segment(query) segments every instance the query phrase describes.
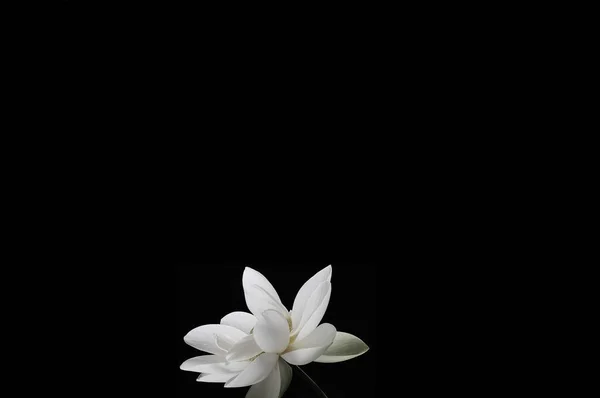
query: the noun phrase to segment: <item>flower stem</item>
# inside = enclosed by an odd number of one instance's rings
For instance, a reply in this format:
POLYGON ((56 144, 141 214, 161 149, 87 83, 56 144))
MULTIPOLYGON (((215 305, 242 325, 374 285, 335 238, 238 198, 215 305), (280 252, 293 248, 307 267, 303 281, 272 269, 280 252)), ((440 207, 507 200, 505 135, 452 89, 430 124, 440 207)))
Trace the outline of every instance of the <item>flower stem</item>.
POLYGON ((301 376, 307 380, 312 386, 315 391, 320 394, 320 396, 324 398, 328 398, 327 396, 311 378, 298 366, 296 364, 295 368, 299 371, 301 376))

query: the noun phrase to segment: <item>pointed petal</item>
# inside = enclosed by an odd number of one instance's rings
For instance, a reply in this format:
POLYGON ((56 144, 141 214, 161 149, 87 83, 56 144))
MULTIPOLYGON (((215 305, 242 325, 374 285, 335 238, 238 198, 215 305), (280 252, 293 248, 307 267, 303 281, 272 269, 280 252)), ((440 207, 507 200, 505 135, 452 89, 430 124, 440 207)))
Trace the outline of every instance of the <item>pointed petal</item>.
POLYGON ((249 267, 246 267, 243 275, 243 286, 246 302, 249 309, 256 317, 266 310, 271 309, 279 311, 285 316, 289 316, 287 309, 283 305, 277 293, 271 284, 263 275, 249 267))
POLYGON ((246 360, 254 357, 264 351, 256 344, 254 336, 250 335, 242 339, 237 342, 231 349, 225 358, 229 361, 235 361, 246 360))
POLYGON ((236 343, 235 341, 227 336, 223 335, 214 334, 215 342, 216 346, 222 350, 226 352, 230 352, 229 351, 236 343))
POLYGON ((190 358, 180 365, 180 369, 186 371, 208 373, 212 374, 217 373, 238 373, 244 369, 250 363, 249 361, 227 362, 224 357, 216 355, 207 355, 190 358))
POLYGON ((369 350, 369 347, 359 338, 351 334, 343 332, 337 332, 337 333, 332 345, 325 351, 323 355, 315 360, 315 362, 326 363, 332 363, 344 361, 354 358, 363 354, 369 350))
POLYGON ((291 313, 292 317, 292 325, 295 330, 300 324, 304 309, 309 299, 312 294, 322 282, 331 280, 332 270, 331 264, 329 266, 321 270, 307 281, 298 292, 293 303, 293 308, 291 313))
POLYGON ((230 380, 235 377, 236 377, 236 374, 201 374, 197 379, 198 383, 199 382, 224 383, 230 380))
POLYGON ((323 354, 332 343, 336 335, 336 330, 333 325, 326 323, 316 328, 311 334, 304 339, 296 342, 292 345, 291 350, 281 355, 281 357, 289 363, 295 365, 304 365, 312 362, 323 354))
POLYGON ((206 373, 238 373, 244 370, 251 362, 246 360, 241 361, 230 361, 220 364, 216 364, 214 368, 205 372, 206 373))
POLYGON ((268 377, 277 362, 278 356, 277 354, 264 353, 251 362, 238 376, 226 383, 224 387, 242 387, 252 385, 258 383, 268 377))
POLYGON ((268 309, 274 309, 278 310, 281 314, 285 316, 289 316, 289 312, 279 299, 274 297, 271 293, 267 292, 263 287, 256 284, 254 284, 251 288, 249 295, 252 296, 256 296, 264 301, 261 305, 265 306, 268 305, 268 309))
MULTIPOLYGON (((319 284, 311 294, 304 306, 300 322, 294 327, 294 331, 300 331, 320 305, 325 297, 330 286, 330 281, 324 281, 319 284)), ((292 322, 293 320, 294 314, 292 311, 292 322)))
POLYGON ((257 285, 261 287, 268 293, 280 302, 281 301, 276 291, 270 282, 259 272, 249 267, 246 267, 243 274, 243 287, 245 288, 251 285, 257 285))
POLYGON ((292 369, 281 357, 278 361, 279 371, 280 371, 281 385, 280 389, 279 398, 281 398, 286 391, 290 384, 292 379, 292 369))
POLYGON ((290 364, 295 365, 305 365, 316 360, 318 358, 319 358, 326 349, 326 347, 312 347, 314 348, 309 348, 291 351, 286 353, 282 354, 282 358, 290 364))
POLYGON ((185 371, 200 372, 205 372, 212 364, 221 363, 225 362, 225 358, 221 356, 217 355, 205 355, 191 358, 185 361, 180 365, 180 369, 185 371))
POLYGON ((330 346, 334 340, 336 335, 336 329, 333 325, 328 323, 325 323, 318 326, 313 332, 303 339, 296 340, 291 348, 292 350, 299 349, 318 347, 330 346))
POLYGON ((314 331, 321 321, 325 313, 328 306, 331 294, 331 284, 328 280, 320 284, 310 297, 306 305, 299 328, 296 331, 298 340, 301 340, 314 331))
POLYGON ((279 398, 281 382, 279 367, 277 363, 274 368, 266 379, 252 386, 246 395, 246 398, 279 398))
POLYGON ((247 334, 233 327, 225 325, 220 325, 210 324, 198 327, 192 330, 184 337, 184 341, 191 346, 197 349, 213 354, 221 355, 223 356, 227 354, 224 350, 218 347, 216 343, 215 334, 234 341, 234 343, 246 336, 247 334))
POLYGON ((254 328, 254 338, 259 347, 264 351, 268 353, 279 353, 284 351, 287 347, 290 340, 289 325, 286 319, 277 310, 268 310, 263 312, 256 325, 254 328))
POLYGON ((237 312, 233 312, 227 315, 221 319, 220 323, 226 325, 234 327, 248 334, 250 334, 257 321, 256 317, 250 313, 238 311, 237 312))

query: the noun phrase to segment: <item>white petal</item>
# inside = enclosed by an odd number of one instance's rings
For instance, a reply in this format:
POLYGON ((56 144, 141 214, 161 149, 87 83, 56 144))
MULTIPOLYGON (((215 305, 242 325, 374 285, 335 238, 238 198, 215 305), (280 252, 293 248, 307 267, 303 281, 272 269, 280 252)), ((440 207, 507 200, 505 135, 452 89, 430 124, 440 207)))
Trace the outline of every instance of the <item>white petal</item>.
MULTIPOLYGON (((216 373, 238 373, 244 370, 251 362, 246 360, 242 361, 233 361, 227 362, 220 364, 215 364, 215 369, 211 372, 216 373)), ((204 373, 211 373, 209 370, 204 373)))
POLYGON ((214 334, 215 342, 216 346, 222 350, 226 352, 230 352, 229 351, 236 343, 234 340, 224 335, 220 335, 214 334))
MULTIPOLYGON (((299 331, 306 323, 317 309, 322 302, 325 297, 327 292, 330 285, 330 281, 323 281, 314 289, 304 306, 300 322, 294 326, 294 331, 299 331)), ((292 318, 294 315, 292 312, 292 318)))
POLYGON ((282 355, 282 358, 289 363, 293 365, 305 365, 316 360, 327 348, 315 347, 313 348, 308 348, 299 350, 291 351, 282 355))
POLYGON ((292 317, 292 325, 295 330, 300 324, 304 309, 312 293, 316 290, 320 283, 327 281, 331 281, 332 269, 331 264, 329 266, 321 270, 307 281, 298 292, 293 303, 293 308, 291 313, 292 317))
POLYGON ((264 312, 265 310, 272 309, 279 311, 285 316, 289 315, 287 310, 283 305, 277 293, 271 284, 263 275, 249 267, 246 267, 243 276, 243 287, 247 306, 254 315, 258 316, 264 312))
POLYGON ((259 308, 266 308, 262 311, 269 309, 274 309, 278 311, 283 315, 287 317, 289 313, 285 306, 280 302, 279 298, 275 298, 273 295, 268 292, 260 285, 255 284, 250 287, 249 293, 250 297, 256 296, 254 297, 261 300, 259 308))
POLYGON ((304 365, 312 362, 323 354, 332 343, 336 335, 336 330, 333 325, 326 323, 316 328, 311 334, 304 339, 296 342, 290 347, 291 351, 284 353, 281 357, 291 364, 298 365, 304 365))
POLYGON ((234 327, 250 335, 251 330, 255 325, 257 321, 256 317, 250 313, 238 311, 237 312, 233 312, 227 315, 221 319, 220 323, 226 325, 234 327))
POLYGON ((180 369, 187 371, 209 373, 211 374, 216 373, 238 373, 244 369, 250 363, 249 361, 227 362, 224 357, 216 355, 206 355, 188 359, 188 360, 181 364, 180 369))
POLYGON ((295 341, 291 348, 292 350, 297 349, 320 347, 327 346, 331 345, 335 338, 336 334, 336 329, 333 325, 328 323, 325 323, 320 325, 310 334, 304 339, 299 339, 295 341))
POLYGON ((363 354, 369 350, 369 347, 359 338, 351 334, 343 332, 337 332, 337 333, 332 345, 326 350, 322 356, 315 360, 315 362, 328 363, 332 363, 344 361, 351 359, 363 354))
POLYGON ((254 357, 264 351, 256 344, 254 336, 250 335, 242 339, 237 342, 231 349, 225 358, 229 361, 235 361, 246 360, 254 357))
POLYGON ((299 341, 314 331, 321 321, 325 313, 328 306, 331 294, 331 284, 328 280, 320 284, 310 297, 306 305, 299 328, 296 332, 298 333, 297 338, 299 341))
POLYGON ((279 397, 282 397, 285 392, 289 386, 291 382, 292 378, 292 369, 281 357, 278 361, 278 365, 280 374, 281 382, 279 397))
POLYGON ((249 267, 246 267, 243 274, 243 287, 245 288, 251 285, 257 285, 261 287, 268 293, 275 298, 280 302, 281 301, 276 291, 270 282, 259 272, 249 267))
POLYGON ((280 373, 278 364, 276 364, 274 368, 266 379, 252 386, 246 395, 246 398, 279 398, 280 389, 281 383, 280 373))
POLYGON ((230 380, 235 377, 236 377, 236 374, 201 374, 197 379, 198 382, 224 383, 230 380))
POLYGON ((227 354, 227 352, 217 346, 215 339, 215 334, 234 341, 234 343, 246 336, 247 334, 233 327, 225 325, 220 325, 210 324, 198 327, 192 330, 184 337, 184 341, 193 347, 206 352, 223 356, 227 354))
POLYGON ((256 325, 254 328, 254 338, 259 347, 264 351, 268 353, 278 353, 282 352, 287 348, 290 339, 289 326, 288 322, 281 313, 275 310, 268 310, 263 312, 256 325))
POLYGON ((205 372, 212 364, 221 363, 225 362, 225 358, 221 356, 217 355, 205 355, 191 358, 187 360, 180 365, 180 369, 185 371, 200 372, 205 372))
POLYGON ((267 378, 277 363, 278 355, 274 354, 264 353, 251 362, 238 376, 226 383, 224 387, 242 387, 255 384, 267 378))

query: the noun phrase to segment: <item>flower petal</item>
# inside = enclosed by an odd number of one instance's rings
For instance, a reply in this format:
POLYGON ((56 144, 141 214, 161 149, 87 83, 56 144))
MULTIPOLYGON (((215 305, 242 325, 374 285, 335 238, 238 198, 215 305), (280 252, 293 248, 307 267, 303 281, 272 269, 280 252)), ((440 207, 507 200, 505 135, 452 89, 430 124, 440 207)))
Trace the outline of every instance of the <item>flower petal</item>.
POLYGON ((278 355, 274 354, 264 353, 259 356, 253 361, 236 377, 225 384, 224 387, 242 387, 255 384, 267 378, 277 363, 278 355))
POLYGON ((292 325, 295 330, 300 324, 304 309, 310 297, 320 284, 325 281, 331 281, 332 269, 330 264, 329 266, 321 270, 307 281, 298 292, 293 303, 293 308, 291 313, 292 317, 292 325))
POLYGON ((304 306, 300 322, 295 325, 294 329, 297 333, 306 323, 322 302, 325 296, 330 285, 330 281, 323 281, 317 285, 317 287, 313 291, 304 306))
POLYGON ((185 361, 180 365, 180 369, 185 371, 200 372, 204 372, 212 365, 217 363, 221 363, 225 362, 225 358, 223 356, 215 355, 205 355, 191 358, 185 361))
POLYGON ((316 347, 292 351, 291 351, 282 355, 282 358, 290 364, 295 365, 305 365, 311 362, 320 357, 322 353, 326 350, 326 348, 316 347))
POLYGON ((251 330, 255 325, 257 321, 256 317, 250 313, 238 311, 237 312, 233 312, 227 315, 221 319, 220 323, 226 325, 234 327, 250 335, 251 330))
POLYGON ((242 361, 231 361, 219 364, 216 364, 214 370, 209 370, 204 373, 238 373, 244 370, 251 362, 246 360, 242 361))
POLYGON ((321 321, 325 313, 328 306, 331 294, 331 284, 329 281, 325 281, 320 284, 311 295, 305 307, 299 327, 292 334, 297 334, 297 338, 299 341, 314 331, 321 321))
POLYGON ((231 349, 225 358, 229 361, 235 361, 246 360, 254 357, 264 351, 256 344, 254 336, 250 335, 242 339, 237 342, 231 349))
POLYGON ((336 335, 336 330, 333 325, 326 323, 316 328, 311 334, 304 339, 296 342, 291 346, 291 350, 281 355, 281 357, 289 363, 295 365, 304 365, 312 362, 323 354, 332 343, 336 335))
POLYGON ((333 325, 328 323, 325 323, 320 325, 310 334, 304 339, 299 339, 295 341, 291 348, 292 350, 299 349, 318 347, 322 347, 331 345, 335 338, 336 334, 336 329, 333 325))
POLYGON ((229 351, 236 343, 235 341, 227 336, 223 335, 214 334, 215 342, 216 346, 222 350, 226 352, 230 352, 229 351))
POLYGON ((259 347, 264 351, 268 353, 279 353, 284 351, 287 347, 290 341, 289 324, 282 314, 275 310, 268 310, 263 312, 256 325, 254 328, 254 338, 259 347))
POLYGON ((281 383, 280 372, 277 362, 274 368, 266 379, 252 386, 246 395, 246 398, 279 398, 281 383))
POLYGON ((326 363, 332 363, 344 361, 354 358, 363 354, 369 350, 369 347, 359 338, 351 334, 343 332, 337 332, 337 333, 332 345, 325 351, 323 355, 315 360, 315 362, 326 363))
POLYGON ((271 284, 263 275, 251 268, 246 267, 243 274, 243 286, 246 302, 249 309, 255 316, 259 316, 264 310, 273 309, 280 311, 285 317, 289 315, 288 311, 282 303, 277 293, 271 284))
POLYGON ((273 295, 268 292, 261 286, 254 284, 249 291, 250 296, 262 301, 260 305, 266 309, 274 309, 279 311, 283 316, 289 317, 289 313, 285 306, 281 303, 279 299, 274 297, 273 295))
POLYGON ((281 382, 279 397, 283 396, 290 384, 292 379, 292 373, 293 375, 292 369, 281 357, 278 361, 279 370, 280 374, 281 382))
POLYGON ((227 352, 217 346, 215 336, 215 334, 229 340, 236 342, 246 336, 247 334, 236 328, 226 325, 209 324, 198 327, 192 330, 184 337, 184 341, 191 346, 200 350, 213 354, 225 356, 227 352))
POLYGON ((224 357, 216 355, 207 355, 190 358, 180 365, 180 369, 186 371, 208 373, 212 374, 217 373, 238 373, 244 369, 250 363, 249 361, 227 362, 224 357))
POLYGON ((230 380, 235 377, 236 377, 236 374, 228 374, 222 373, 224 374, 201 374, 197 379, 198 382, 224 383, 230 380))

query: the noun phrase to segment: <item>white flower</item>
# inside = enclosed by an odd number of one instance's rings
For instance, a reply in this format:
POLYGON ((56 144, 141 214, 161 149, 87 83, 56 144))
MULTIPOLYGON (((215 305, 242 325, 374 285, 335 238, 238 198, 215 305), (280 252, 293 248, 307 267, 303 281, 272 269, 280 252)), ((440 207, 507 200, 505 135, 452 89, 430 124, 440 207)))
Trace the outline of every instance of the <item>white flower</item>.
POLYGON ((350 334, 336 331, 335 327, 328 323, 320 324, 330 300, 332 267, 328 266, 309 279, 297 293, 291 313, 286 309, 272 285, 263 275, 249 267, 245 268, 242 281, 247 305, 252 314, 244 312, 233 312, 224 317, 218 325, 204 325, 190 331, 184 338, 186 343, 200 350, 213 354, 191 358, 181 365, 181 369, 201 373, 197 381, 210 382, 224 382, 226 387, 237 387, 252 386, 245 398, 280 398, 291 382, 292 370, 288 364, 303 365, 313 362, 333 363, 347 360, 363 354, 369 349, 362 340, 350 334))

